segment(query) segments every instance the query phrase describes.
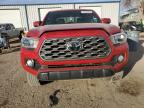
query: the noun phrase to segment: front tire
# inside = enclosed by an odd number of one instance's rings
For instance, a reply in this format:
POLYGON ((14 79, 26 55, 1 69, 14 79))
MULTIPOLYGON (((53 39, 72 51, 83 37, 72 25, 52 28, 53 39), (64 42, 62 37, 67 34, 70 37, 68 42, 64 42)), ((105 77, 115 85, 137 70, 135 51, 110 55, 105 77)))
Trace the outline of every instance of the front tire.
POLYGON ((20 33, 19 37, 18 37, 21 42, 22 37, 24 34, 24 32, 20 32, 20 33))
POLYGON ((10 47, 9 39, 7 37, 3 37, 3 44, 5 49, 11 48, 10 47))
POLYGON ((0 48, 0 53, 2 53, 2 48, 0 48))
POLYGON ((22 37, 21 33, 19 36, 20 37, 18 37, 21 42, 22 37))
POLYGON ((139 45, 139 31, 128 31, 126 32, 128 35, 128 40, 127 40, 129 47, 129 51, 137 52, 139 45))
POLYGON ((139 42, 137 42, 131 39, 129 39, 127 40, 129 47, 129 51, 133 52, 137 52, 139 44, 139 42))

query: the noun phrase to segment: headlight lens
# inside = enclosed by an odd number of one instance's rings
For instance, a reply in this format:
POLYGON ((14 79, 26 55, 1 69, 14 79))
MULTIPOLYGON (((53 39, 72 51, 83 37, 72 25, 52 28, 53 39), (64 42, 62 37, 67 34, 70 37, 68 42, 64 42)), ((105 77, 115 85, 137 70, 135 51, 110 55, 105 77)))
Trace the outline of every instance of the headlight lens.
POLYGON ((113 43, 114 44, 121 44, 127 42, 127 35, 124 33, 117 33, 119 34, 115 34, 111 36, 111 40, 113 43))
POLYGON ((31 38, 25 37, 23 37, 21 41, 22 47, 33 49, 35 49, 37 47, 38 43, 38 39, 31 38))

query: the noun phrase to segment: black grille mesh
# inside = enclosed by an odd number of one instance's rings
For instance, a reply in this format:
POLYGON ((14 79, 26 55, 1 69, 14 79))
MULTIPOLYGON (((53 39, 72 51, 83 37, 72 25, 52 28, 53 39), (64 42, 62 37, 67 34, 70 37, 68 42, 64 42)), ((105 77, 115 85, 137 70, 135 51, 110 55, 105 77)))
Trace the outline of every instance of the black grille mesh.
POLYGON ((86 36, 85 37, 71 38, 58 38, 46 39, 43 43, 40 49, 39 53, 40 57, 44 60, 67 60, 78 59, 76 60, 83 59, 88 59, 99 58, 103 58, 108 56, 110 52, 110 48, 108 44, 103 37, 89 36, 91 37, 86 36), (67 45, 68 43, 76 41, 80 43, 83 47, 79 50, 78 51, 74 51, 68 50, 67 45))

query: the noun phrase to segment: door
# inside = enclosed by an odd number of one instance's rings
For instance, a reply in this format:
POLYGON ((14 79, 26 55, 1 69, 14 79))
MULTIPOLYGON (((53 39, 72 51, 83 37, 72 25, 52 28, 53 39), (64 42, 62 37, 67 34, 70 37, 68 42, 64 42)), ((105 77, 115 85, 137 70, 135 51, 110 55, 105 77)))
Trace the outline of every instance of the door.
POLYGON ((13 37, 18 37, 20 35, 20 31, 19 30, 15 28, 13 24, 9 24, 10 26, 13 37))
POLYGON ((6 24, 6 28, 5 28, 7 33, 9 37, 10 38, 14 38, 19 36, 19 35, 18 31, 14 28, 15 27, 11 25, 13 24, 6 24))

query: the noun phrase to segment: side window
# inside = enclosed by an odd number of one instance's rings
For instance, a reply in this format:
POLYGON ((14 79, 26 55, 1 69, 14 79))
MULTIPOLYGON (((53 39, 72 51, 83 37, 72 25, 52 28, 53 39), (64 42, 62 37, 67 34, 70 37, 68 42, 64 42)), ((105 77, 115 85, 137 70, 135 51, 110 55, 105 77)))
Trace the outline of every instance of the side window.
POLYGON ((56 20, 56 24, 65 24, 65 19, 63 18, 57 18, 56 20))
POLYGON ((11 29, 10 25, 6 25, 6 30, 11 30, 11 29))

